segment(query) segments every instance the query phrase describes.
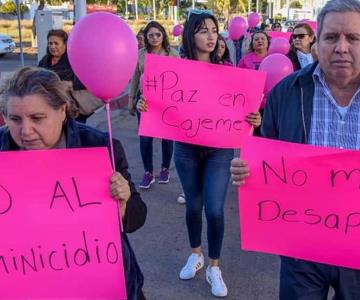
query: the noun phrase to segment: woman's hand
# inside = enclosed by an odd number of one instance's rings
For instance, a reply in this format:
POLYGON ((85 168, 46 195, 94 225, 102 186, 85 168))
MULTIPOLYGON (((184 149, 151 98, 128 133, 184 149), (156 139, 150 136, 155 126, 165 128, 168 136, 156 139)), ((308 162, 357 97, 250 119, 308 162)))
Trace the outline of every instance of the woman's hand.
POLYGON ((119 172, 115 172, 111 177, 111 194, 113 198, 120 201, 121 213, 122 217, 124 217, 126 209, 126 204, 129 199, 131 195, 130 187, 128 182, 119 172))
POLYGON ((250 175, 249 168, 246 162, 247 161, 242 160, 239 158, 234 158, 231 162, 231 166, 230 168, 232 184, 237 186, 241 186, 245 184, 245 179, 250 175))
POLYGON ((141 94, 140 98, 137 103, 136 108, 139 112, 147 112, 148 108, 147 106, 147 102, 145 98, 141 94))
POLYGON ((261 116, 260 112, 255 112, 257 113, 251 113, 247 116, 246 117, 246 121, 251 124, 254 128, 258 128, 261 124, 262 119, 261 116))

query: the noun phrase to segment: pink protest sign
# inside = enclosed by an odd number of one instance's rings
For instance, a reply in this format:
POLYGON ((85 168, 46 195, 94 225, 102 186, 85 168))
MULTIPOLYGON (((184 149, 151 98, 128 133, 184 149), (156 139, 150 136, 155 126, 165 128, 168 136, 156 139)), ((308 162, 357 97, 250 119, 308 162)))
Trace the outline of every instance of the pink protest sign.
POLYGON ((119 213, 116 201, 111 198, 109 192, 109 183, 112 172, 107 148, 85 148, 61 150, 0 152, 0 235, 2 239, 0 246, 0 299, 126 299, 126 295, 119 224, 119 213))
POLYGON ((194 144, 224 148, 235 148, 240 147, 243 137, 249 135, 252 128, 245 120, 245 116, 252 112, 258 111, 261 101, 266 76, 265 72, 246 70, 237 68, 157 55, 147 55, 145 61, 145 69, 143 83, 143 91, 148 103, 148 112, 141 114, 140 135, 162 138, 194 144))
POLYGON ((360 242, 360 204, 359 200, 360 158, 360 151, 350 151, 281 142, 253 137, 249 137, 241 153, 242 159, 248 161, 251 175, 239 192, 239 203, 241 226, 242 249, 277 254, 312 261, 358 269, 360 269, 360 252, 358 251, 360 242))
POLYGON ((290 41, 292 33, 290 32, 284 32, 270 31, 269 33, 268 31, 268 36, 272 38, 281 37, 285 38, 289 41, 290 41))

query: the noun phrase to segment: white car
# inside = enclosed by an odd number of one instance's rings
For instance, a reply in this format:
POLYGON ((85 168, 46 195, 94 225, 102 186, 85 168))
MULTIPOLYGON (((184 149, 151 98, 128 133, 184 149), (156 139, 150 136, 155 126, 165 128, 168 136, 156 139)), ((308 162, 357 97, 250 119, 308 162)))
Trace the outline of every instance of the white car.
POLYGON ((10 53, 14 51, 16 46, 14 42, 10 36, 2 34, 0 34, 0 56, 4 56, 5 54, 10 53))

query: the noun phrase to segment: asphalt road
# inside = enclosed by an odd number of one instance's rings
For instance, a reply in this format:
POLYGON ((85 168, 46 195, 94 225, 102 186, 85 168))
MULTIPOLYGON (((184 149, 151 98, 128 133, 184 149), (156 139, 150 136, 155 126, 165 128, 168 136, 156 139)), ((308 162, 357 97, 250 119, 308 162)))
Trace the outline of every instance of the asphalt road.
MULTIPOLYGON (((2 57, 0 57, 0 72, 10 72, 14 71, 18 68, 21 67, 21 63, 20 56, 18 53, 12 53, 6 55, 2 57)), ((24 54, 24 62, 25 66, 36 66, 37 64, 37 55, 24 54)))
MULTIPOLYGON (((141 191, 142 196, 148 207, 148 216, 145 226, 137 232, 129 235, 141 267, 145 276, 145 284, 144 289, 147 299, 196 300, 213 298, 208 285, 205 280, 205 268, 198 273, 194 280, 186 281, 178 280, 178 273, 185 262, 190 252, 185 224, 185 206, 177 203, 176 199, 181 190, 179 181, 173 163, 171 169, 171 180, 169 184, 163 185, 155 183, 149 191, 141 191)), ((236 300, 270 300, 278 298, 279 257, 275 256, 243 251, 240 250, 239 221, 237 199, 237 192, 234 187, 230 187, 225 206, 225 232, 221 263, 224 280, 228 286, 229 294, 226 299, 236 300)), ((139 142, 137 134, 137 122, 135 117, 130 117, 126 110, 117 110, 112 112, 112 120, 114 135, 122 141, 126 151, 133 180, 138 185, 143 174, 143 169, 139 149, 139 142)), ((89 124, 106 131, 105 111, 100 111, 90 118, 89 124)), ((155 139, 154 146, 154 162, 155 172, 160 172, 161 144, 155 139)), ((203 237, 203 249, 207 254, 206 233, 206 221, 204 216, 203 237)))

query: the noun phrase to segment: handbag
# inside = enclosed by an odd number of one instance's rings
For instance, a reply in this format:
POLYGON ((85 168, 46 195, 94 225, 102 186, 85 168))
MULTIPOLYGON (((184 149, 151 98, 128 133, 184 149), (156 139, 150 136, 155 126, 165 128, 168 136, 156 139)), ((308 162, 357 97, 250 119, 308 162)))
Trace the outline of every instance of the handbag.
POLYGON ((71 91, 71 95, 73 99, 76 103, 79 109, 79 113, 83 115, 88 116, 95 112, 98 109, 104 105, 104 103, 99 99, 88 91, 89 90, 75 90, 71 91))

